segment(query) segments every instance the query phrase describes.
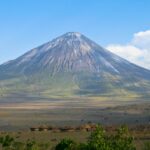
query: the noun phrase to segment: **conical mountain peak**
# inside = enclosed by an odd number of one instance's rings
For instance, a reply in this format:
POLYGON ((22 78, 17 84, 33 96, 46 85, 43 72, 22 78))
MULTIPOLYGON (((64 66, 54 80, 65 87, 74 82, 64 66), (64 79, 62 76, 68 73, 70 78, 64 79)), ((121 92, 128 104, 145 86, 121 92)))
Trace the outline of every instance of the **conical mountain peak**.
MULTIPOLYGON (((114 54, 103 48, 85 36, 77 32, 69 32, 59 37, 38 47, 33 49, 16 59, 0 66, 0 80, 5 79, 15 78, 16 83, 12 86, 18 85, 18 77, 20 80, 20 84, 28 82, 28 86, 35 87, 40 87, 37 89, 41 89, 41 92, 46 91, 50 87, 50 91, 52 92, 59 89, 62 94, 68 87, 71 93, 90 94, 100 94, 113 92, 120 91, 120 87, 124 91, 139 92, 137 91, 150 92, 150 71, 143 68, 137 66, 114 54)), ((25 85, 22 90, 26 89, 25 85)))
POLYGON ((77 32, 68 32, 63 35, 72 37, 74 36, 75 37, 81 37, 83 35, 81 33, 77 32))
POLYGON ((66 33, 61 36, 60 36, 52 41, 52 43, 62 44, 60 43, 65 44, 70 44, 70 46, 73 46, 75 43, 78 44, 78 45, 87 43, 90 44, 93 42, 91 41, 87 38, 87 37, 82 34, 78 32, 68 32, 66 33))
POLYGON ((53 74, 61 72, 90 72, 94 73, 105 72, 111 73, 120 74, 125 65, 130 63, 106 50, 85 36, 78 32, 68 32, 47 43, 40 46, 31 50, 20 57, 6 64, 2 65, 3 67, 1 68, 8 68, 3 70, 11 73, 11 71, 23 74, 30 74, 45 71, 45 70, 53 74))

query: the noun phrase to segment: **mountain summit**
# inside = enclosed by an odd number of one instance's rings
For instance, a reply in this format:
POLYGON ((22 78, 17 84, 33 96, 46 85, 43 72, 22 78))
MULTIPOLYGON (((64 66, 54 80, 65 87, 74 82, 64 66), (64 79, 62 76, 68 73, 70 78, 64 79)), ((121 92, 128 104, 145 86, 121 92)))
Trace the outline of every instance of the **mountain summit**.
POLYGON ((113 72, 118 72, 118 71, 113 64, 112 65, 109 59, 111 55, 111 61, 116 62, 125 61, 123 60, 122 60, 118 57, 112 54, 95 43, 83 35, 77 32, 69 32, 51 41, 28 52, 22 56, 13 61, 11 61, 3 65, 5 69, 7 65, 7 70, 12 70, 8 72, 15 72, 25 74, 30 74, 34 72, 37 72, 45 70, 49 70, 50 73, 55 73, 65 71, 77 72, 80 71, 99 72, 103 69, 108 69, 113 72))
POLYGON ((75 95, 81 94, 86 95, 116 94, 119 91, 123 91, 123 93, 129 93, 143 94, 143 92, 150 92, 150 71, 133 64, 122 58, 114 54, 103 48, 85 36, 77 32, 69 32, 51 41, 31 50, 20 57, 14 60, 8 62, 0 66, 0 73, 1 71, 0 79, 7 88, 10 93, 15 91, 30 92, 37 92, 43 94, 46 90, 48 95, 50 94, 59 95, 61 94, 68 95, 68 93, 75 95), (11 81, 11 86, 9 87, 8 85, 11 81), (18 90, 16 85, 20 85, 18 90), (34 89, 31 87, 35 87, 34 89))

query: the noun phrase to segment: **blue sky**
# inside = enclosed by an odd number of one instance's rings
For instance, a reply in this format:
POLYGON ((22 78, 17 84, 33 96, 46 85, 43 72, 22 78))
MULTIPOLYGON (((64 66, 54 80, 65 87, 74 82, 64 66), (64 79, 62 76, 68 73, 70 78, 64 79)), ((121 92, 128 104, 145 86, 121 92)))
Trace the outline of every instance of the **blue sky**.
MULTIPOLYGON (((30 49, 40 45, 64 33, 71 31, 75 31, 80 32, 84 34, 92 39, 101 45, 110 49, 115 52, 114 47, 119 45, 124 46, 129 45, 130 41, 134 40, 134 34, 144 31, 144 32, 149 31, 150 27, 150 0, 11 0, 1 0, 0 3, 0 64, 8 60, 13 59, 17 57, 30 49)), ((139 49, 140 48, 133 44, 132 45, 139 49)))

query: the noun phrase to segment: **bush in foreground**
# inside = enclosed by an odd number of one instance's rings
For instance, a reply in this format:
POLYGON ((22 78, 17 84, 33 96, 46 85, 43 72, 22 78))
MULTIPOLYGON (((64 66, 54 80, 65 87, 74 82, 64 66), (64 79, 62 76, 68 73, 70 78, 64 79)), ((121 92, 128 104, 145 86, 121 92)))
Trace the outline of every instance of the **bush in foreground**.
POLYGON ((14 142, 14 139, 8 135, 4 136, 6 137, 0 137, 0 143, 2 146, 3 147, 11 147, 13 142, 14 142))
POLYGON ((118 130, 115 134, 110 135, 106 134, 105 130, 100 126, 97 126, 96 130, 92 132, 90 137, 87 143, 82 143, 78 144, 73 141, 69 139, 64 139, 56 146, 55 150, 136 150, 136 149, 133 143, 133 139, 131 135, 129 134, 128 129, 126 126, 123 126, 120 128, 118 130))

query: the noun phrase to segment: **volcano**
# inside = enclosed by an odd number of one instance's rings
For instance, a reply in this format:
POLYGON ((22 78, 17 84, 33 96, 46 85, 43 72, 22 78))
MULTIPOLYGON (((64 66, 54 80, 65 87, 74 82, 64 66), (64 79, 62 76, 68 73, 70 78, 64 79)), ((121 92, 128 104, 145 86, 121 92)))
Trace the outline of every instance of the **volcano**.
POLYGON ((134 64, 114 54, 102 47, 97 44, 85 36, 77 32, 69 32, 57 38, 38 47, 33 49, 16 59, 5 63, 0 66, 0 89, 1 95, 11 95, 15 94, 34 95, 46 97, 55 96, 65 97, 72 96, 109 96, 116 95, 114 96, 131 95, 147 95, 150 91, 150 71, 134 64))

